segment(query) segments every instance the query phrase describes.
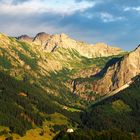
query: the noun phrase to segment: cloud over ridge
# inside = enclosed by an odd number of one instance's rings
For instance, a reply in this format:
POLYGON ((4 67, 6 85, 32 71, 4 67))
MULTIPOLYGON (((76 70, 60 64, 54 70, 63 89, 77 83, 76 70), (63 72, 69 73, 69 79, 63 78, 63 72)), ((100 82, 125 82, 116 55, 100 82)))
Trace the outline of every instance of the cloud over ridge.
POLYGON ((43 31, 51 34, 60 33, 64 32, 65 33, 76 39, 85 41, 90 43, 103 42, 107 43, 111 45, 121 47, 125 49, 131 49, 136 46, 139 42, 139 37, 140 31, 139 27, 140 11, 140 1, 138 0, 133 1, 127 0, 93 0, 0 0, 0 32, 8 34, 12 36, 17 36, 23 34, 28 34, 32 36, 39 32, 43 31))

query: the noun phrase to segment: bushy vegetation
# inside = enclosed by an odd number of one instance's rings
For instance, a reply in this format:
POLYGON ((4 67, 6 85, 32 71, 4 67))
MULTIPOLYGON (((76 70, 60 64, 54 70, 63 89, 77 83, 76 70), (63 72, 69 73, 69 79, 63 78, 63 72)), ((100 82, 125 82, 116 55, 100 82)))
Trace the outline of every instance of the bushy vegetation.
POLYGON ((77 130, 73 133, 68 133, 65 131, 60 132, 54 139, 55 140, 139 140, 140 138, 140 137, 132 133, 124 132, 120 130, 116 129, 114 129, 106 131, 100 131, 102 132, 91 130, 93 129, 84 129, 86 130, 82 129, 84 130, 77 130))

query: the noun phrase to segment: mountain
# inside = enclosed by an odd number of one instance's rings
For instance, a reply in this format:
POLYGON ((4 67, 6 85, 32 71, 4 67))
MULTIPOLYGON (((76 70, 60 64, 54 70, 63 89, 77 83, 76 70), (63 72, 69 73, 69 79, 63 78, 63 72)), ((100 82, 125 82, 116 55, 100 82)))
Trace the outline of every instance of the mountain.
POLYGON ((50 35, 42 32, 33 37, 33 38, 26 35, 21 36, 17 38, 6 36, 8 35, 0 34, 0 106, 0 137, 17 139, 21 140, 32 139, 38 140, 43 139, 65 139, 66 136, 69 139, 99 139, 112 139, 119 138, 116 140, 125 139, 133 139, 138 140, 140 132, 139 124, 140 106, 139 102, 140 98, 139 94, 140 88, 140 56, 140 45, 133 52, 124 52, 118 48, 114 48, 104 44, 100 44, 90 45, 83 42, 76 41, 64 34, 50 35), (69 135, 68 129, 75 131, 69 135))
MULTIPOLYGON (((81 68, 83 68, 89 65, 89 66, 93 63, 88 64, 81 63, 82 60, 87 62, 90 61, 86 58, 81 56, 78 52, 60 49, 53 54, 49 54, 45 52, 40 46, 33 45, 26 42, 20 41, 15 38, 9 37, 3 34, 0 34, 0 106, 1 104, 0 113, 0 139, 2 134, 6 137, 14 133, 16 133, 22 136, 29 137, 25 135, 28 130, 30 130, 29 132, 30 138, 32 134, 32 139, 36 139, 39 137, 49 138, 50 140, 54 134, 60 129, 64 127, 75 127, 79 122, 79 111, 81 110, 74 107, 80 99, 76 96, 73 100, 73 96, 68 88, 65 83, 71 73, 71 68, 76 68, 76 65, 81 68), (62 52, 65 54, 62 60, 62 52), (42 137, 41 136, 40 133, 44 133, 42 137), (33 127, 36 130, 31 130, 33 127), (76 62, 72 63, 74 59, 76 62), (71 116, 75 116, 74 118, 71 116), (74 119, 77 118, 77 120, 74 119), (35 134, 31 133, 37 133, 35 134)), ((21 136, 15 136, 20 137, 21 136)))
POLYGON ((125 56, 108 66, 102 78, 94 83, 93 86, 94 84, 93 90, 101 94, 106 94, 112 91, 122 87, 124 85, 130 82, 131 82, 132 78, 139 74, 140 72, 140 46, 138 46, 135 50, 125 55, 125 56))
POLYGON ((38 33, 33 40, 32 43, 39 45, 40 45, 48 52, 53 52, 58 48, 73 49, 77 51, 82 55, 86 57, 92 58, 93 57, 99 57, 115 55, 119 54, 123 51, 119 48, 117 48, 109 46, 103 43, 98 43, 94 45, 89 44, 72 39, 68 36, 66 34, 62 34, 50 35, 43 32, 42 33, 38 33))
MULTIPOLYGON (((46 42, 49 43, 50 38, 57 37, 59 43, 60 35, 51 36, 45 33, 39 33, 35 38, 31 38, 25 35, 18 38, 10 37, 0 33, 0 102, 1 106, 0 111, 0 134, 7 136, 11 136, 16 139, 14 133, 18 134, 17 138, 21 138, 19 135, 29 138, 28 135, 32 136, 32 139, 36 139, 41 137, 45 138, 46 137, 50 139, 57 133, 61 130, 66 127, 68 128, 71 127, 75 129, 79 126, 81 122, 80 117, 80 112, 84 109, 91 104, 94 93, 89 93, 89 91, 81 92, 75 94, 73 89, 74 87, 75 79, 79 79, 83 78, 90 77, 91 74, 96 73, 105 66, 108 61, 116 56, 101 57, 93 58, 86 57, 74 47, 66 47, 62 46, 56 48, 52 51, 46 51, 46 42)), ((62 38, 64 38, 65 34, 62 38)), ((71 39, 69 39, 71 43, 71 39)))
MULTIPOLYGON (((57 98, 58 101, 63 100, 62 96, 66 99, 62 102, 64 102, 68 105, 70 105, 70 101, 72 106, 78 105, 79 106, 83 106, 84 103, 76 103, 76 100, 73 100, 73 96, 76 96, 73 93, 73 84, 72 84, 75 78, 79 78, 85 76, 92 74, 97 72, 97 69, 101 69, 105 64, 108 60, 112 59, 113 56, 101 58, 90 58, 83 56, 77 51, 74 49, 72 49, 60 47, 55 51, 52 53, 47 52, 38 44, 21 41, 11 37, 1 34, 0 37, 1 42, 0 43, 0 51, 1 49, 0 56, 0 70, 5 73, 8 74, 18 80, 22 80, 31 84, 34 84, 44 89, 47 93, 48 94, 54 98, 58 97, 57 98), (89 73, 89 69, 94 69, 90 72, 89 73), (79 76, 79 73, 83 73, 81 74, 79 76), (69 93, 67 94, 65 96, 65 93, 69 93)), ((88 91, 86 95, 80 93, 76 94, 77 97, 81 99, 78 100, 87 100, 88 97, 94 95, 88 95, 88 91)), ((41 32, 41 36, 43 34, 44 38, 45 38, 49 35, 42 33, 41 32)), ((36 36, 40 36, 40 33, 39 35, 36 36)))

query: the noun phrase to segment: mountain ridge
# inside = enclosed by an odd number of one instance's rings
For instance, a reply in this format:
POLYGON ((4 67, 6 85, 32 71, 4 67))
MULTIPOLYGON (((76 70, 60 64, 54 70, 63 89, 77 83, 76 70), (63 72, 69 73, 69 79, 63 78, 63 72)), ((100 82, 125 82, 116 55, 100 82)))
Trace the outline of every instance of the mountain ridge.
MULTIPOLYGON (((91 58, 92 57, 98 57, 107 56, 116 55, 122 52, 124 52, 119 48, 117 48, 109 46, 103 43, 98 43, 94 45, 85 43, 83 42, 77 41, 73 39, 72 39, 67 35, 63 33, 61 34, 50 35, 44 32, 40 32, 42 33, 38 33, 34 38, 32 42, 33 43, 37 45, 41 45, 44 50, 48 52, 53 52, 59 47, 65 48, 68 49, 74 49, 76 50, 84 56, 91 58)), ((25 37, 25 41, 29 41, 26 39, 25 37)), ((19 40, 21 39, 18 36, 19 40)), ((22 41, 24 41, 23 38, 22 41)), ((31 43, 30 41, 29 43, 31 43)))

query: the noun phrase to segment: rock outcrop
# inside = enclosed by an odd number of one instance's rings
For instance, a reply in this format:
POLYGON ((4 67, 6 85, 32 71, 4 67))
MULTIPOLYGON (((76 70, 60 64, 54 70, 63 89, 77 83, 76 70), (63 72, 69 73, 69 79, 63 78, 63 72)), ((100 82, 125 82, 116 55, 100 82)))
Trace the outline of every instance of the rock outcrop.
POLYGON ((51 35, 44 33, 46 32, 42 32, 40 33, 39 33, 34 37, 33 42, 38 45, 41 45, 44 49, 46 45, 46 44, 51 36, 51 35))
POLYGON ((135 50, 126 55, 120 60, 113 65, 109 67, 108 68, 103 78, 95 82, 93 86, 93 90, 97 92, 102 94, 106 94, 118 88, 119 88, 127 83, 131 81, 131 79, 140 74, 140 46, 138 46, 135 50))

